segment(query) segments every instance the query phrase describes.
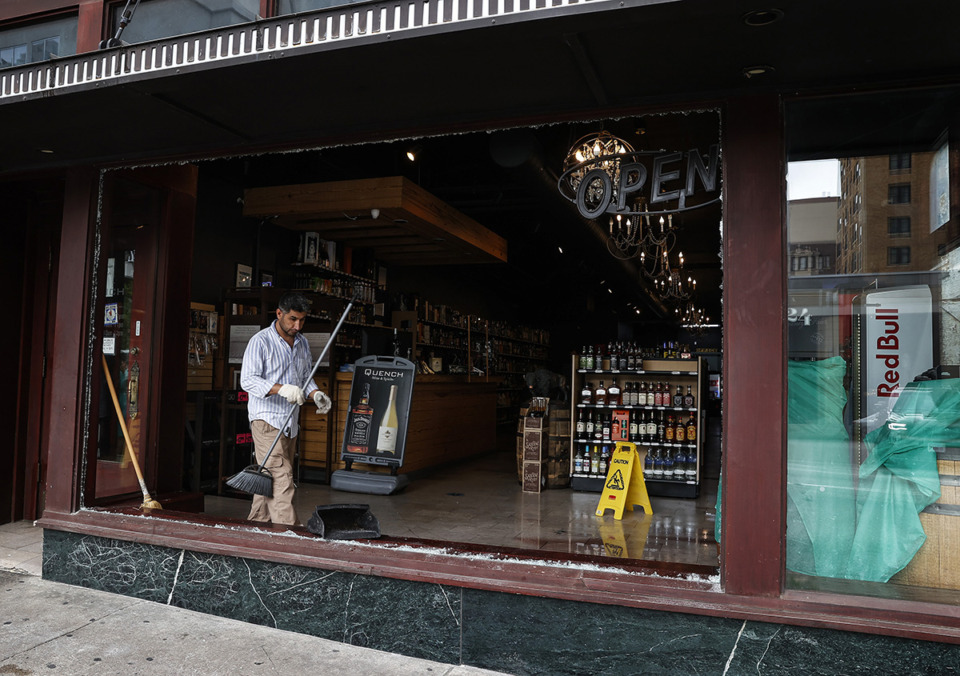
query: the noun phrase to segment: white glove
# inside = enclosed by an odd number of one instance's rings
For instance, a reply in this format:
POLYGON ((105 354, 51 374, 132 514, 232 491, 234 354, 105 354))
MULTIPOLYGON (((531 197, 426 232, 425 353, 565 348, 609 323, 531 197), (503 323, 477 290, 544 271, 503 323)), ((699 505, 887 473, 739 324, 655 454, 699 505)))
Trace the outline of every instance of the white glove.
POLYGON ((295 385, 289 384, 284 384, 279 389, 278 394, 286 399, 290 404, 301 405, 305 403, 305 399, 304 394, 301 388, 295 385))
POLYGON ((332 402, 328 395, 320 390, 316 390, 313 395, 313 400, 317 407, 317 414, 323 414, 328 413, 332 406, 332 402))

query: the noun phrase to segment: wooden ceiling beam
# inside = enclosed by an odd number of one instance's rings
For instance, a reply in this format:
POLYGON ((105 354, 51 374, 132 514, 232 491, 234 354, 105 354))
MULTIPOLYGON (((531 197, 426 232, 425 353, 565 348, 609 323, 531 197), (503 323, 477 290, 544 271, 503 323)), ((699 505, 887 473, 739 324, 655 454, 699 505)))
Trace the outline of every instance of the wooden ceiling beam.
POLYGON ((323 238, 337 241, 350 246, 375 248, 386 260, 394 249, 406 242, 423 246, 423 250, 408 249, 404 255, 422 256, 415 264, 428 264, 427 251, 441 251, 448 262, 469 263, 507 262, 507 241, 402 176, 333 182, 253 188, 244 191, 244 216, 273 219, 278 225, 300 231, 317 231, 323 238), (379 217, 375 220, 370 212, 379 209, 379 217))

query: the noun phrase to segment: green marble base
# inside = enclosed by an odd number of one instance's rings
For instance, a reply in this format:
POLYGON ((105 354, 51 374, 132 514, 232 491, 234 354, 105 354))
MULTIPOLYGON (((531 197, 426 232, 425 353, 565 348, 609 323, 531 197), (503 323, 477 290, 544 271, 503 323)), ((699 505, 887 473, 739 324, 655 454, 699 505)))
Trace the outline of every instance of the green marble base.
POLYGON ((680 676, 718 674, 888 675, 960 673, 960 646, 847 632, 574 602, 321 570, 160 547, 98 537, 48 530, 44 531, 43 578, 118 593, 198 611, 386 651, 452 664, 463 664, 515 674, 581 675, 586 674, 663 674, 680 676))

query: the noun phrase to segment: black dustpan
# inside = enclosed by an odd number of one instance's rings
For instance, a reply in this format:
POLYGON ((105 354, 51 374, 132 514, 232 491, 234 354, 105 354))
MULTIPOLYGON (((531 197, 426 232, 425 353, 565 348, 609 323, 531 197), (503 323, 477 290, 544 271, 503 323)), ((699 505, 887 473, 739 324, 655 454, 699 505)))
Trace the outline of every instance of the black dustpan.
POLYGON ((327 539, 366 539, 379 538, 381 534, 378 519, 369 511, 369 505, 363 504, 332 504, 328 505, 318 505, 306 525, 308 531, 327 539))

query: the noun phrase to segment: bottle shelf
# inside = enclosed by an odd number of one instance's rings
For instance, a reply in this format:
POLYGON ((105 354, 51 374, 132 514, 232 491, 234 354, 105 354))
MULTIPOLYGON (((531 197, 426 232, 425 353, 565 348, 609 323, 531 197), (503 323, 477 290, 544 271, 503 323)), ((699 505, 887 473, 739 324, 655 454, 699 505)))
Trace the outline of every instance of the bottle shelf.
POLYGON ((602 375, 641 375, 662 376, 666 375, 681 376, 698 376, 698 370, 645 370, 589 369, 577 369, 577 373, 581 374, 602 375))
POLYGON ((578 403, 575 407, 585 409, 616 410, 656 410, 669 411, 692 412, 696 412, 700 409, 696 406, 690 407, 657 406, 641 405, 630 405, 590 404, 586 404, 578 403))
MULTIPOLYGON (((653 448, 654 447, 679 448, 689 448, 687 449, 697 448, 697 443, 658 442, 654 442, 634 441, 633 443, 639 447, 653 448)), ((618 442, 610 440, 603 440, 573 439, 573 443, 581 445, 614 445, 618 442)))
MULTIPOLYGON (((647 417, 656 422, 662 431, 665 421, 668 429, 675 429, 677 424, 682 425, 690 419, 694 421, 696 434, 693 439, 676 441, 659 438, 638 438, 636 434, 631 442, 644 451, 648 462, 655 460, 658 467, 678 463, 686 469, 681 477, 652 476, 649 467, 633 468, 642 472, 651 495, 694 498, 698 495, 702 463, 702 431, 705 420, 703 407, 706 378, 702 359, 647 359, 635 369, 605 368, 580 368, 578 355, 573 355, 571 366, 571 390, 575 397, 582 391, 590 390, 592 399, 601 382, 608 391, 611 384, 620 390, 614 395, 621 403, 571 402, 570 456, 572 469, 583 455, 594 449, 612 448, 619 442, 607 438, 581 437, 574 422, 592 417, 604 421, 610 419, 611 432, 619 434, 618 423, 644 425, 647 417), (661 404, 624 404, 622 399, 652 396, 654 387, 666 401, 661 404), (678 387, 691 404, 673 405, 678 387), (687 475, 688 468, 695 470, 687 475), (672 427, 669 420, 676 420, 672 427)), ((573 489, 592 492, 604 491, 604 476, 574 471, 571 476, 573 489)))

